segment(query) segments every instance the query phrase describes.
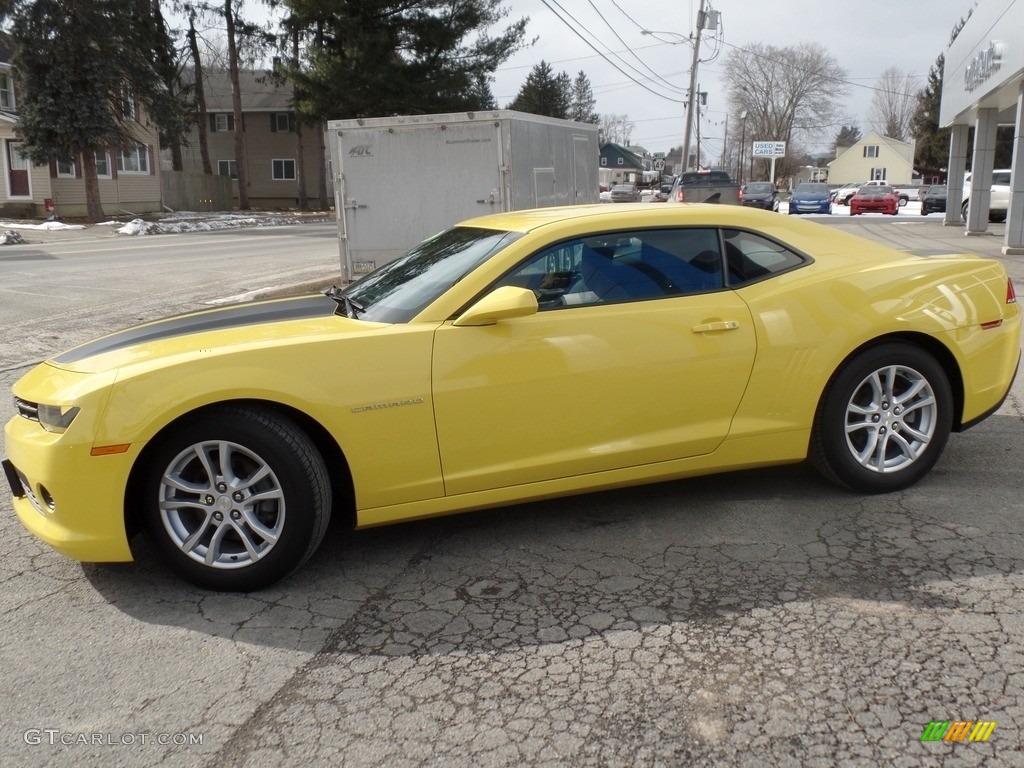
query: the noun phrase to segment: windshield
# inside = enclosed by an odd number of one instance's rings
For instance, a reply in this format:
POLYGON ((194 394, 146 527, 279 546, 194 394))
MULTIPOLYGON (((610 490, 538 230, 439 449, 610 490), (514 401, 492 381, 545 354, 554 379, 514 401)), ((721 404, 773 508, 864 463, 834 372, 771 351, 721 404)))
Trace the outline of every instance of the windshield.
POLYGON ((472 227, 455 227, 426 240, 407 254, 381 267, 357 281, 335 297, 344 313, 359 319, 390 323, 407 322, 475 268, 494 254, 521 237, 520 233, 472 227))
POLYGON ((748 194, 770 194, 773 190, 773 185, 768 182, 760 182, 758 183, 751 183, 746 185, 745 192, 748 194))
POLYGON ((822 183, 801 183, 795 189, 794 194, 805 195, 828 195, 828 186, 822 183))

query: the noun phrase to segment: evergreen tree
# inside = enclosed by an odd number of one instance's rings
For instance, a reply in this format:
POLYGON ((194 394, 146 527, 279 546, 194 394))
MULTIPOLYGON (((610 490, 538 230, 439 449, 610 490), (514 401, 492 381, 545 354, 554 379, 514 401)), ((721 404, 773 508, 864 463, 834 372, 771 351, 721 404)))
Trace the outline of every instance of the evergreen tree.
POLYGON ((581 70, 577 75, 572 85, 571 103, 568 118, 580 122, 598 124, 600 117, 594 110, 596 103, 590 82, 585 73, 581 70))
POLYGON ((838 149, 851 147, 859 141, 862 137, 859 127, 855 125, 846 126, 842 126, 833 143, 833 149, 834 153, 838 154, 838 149))
POLYGON ((948 165, 950 138, 950 130, 939 128, 939 112, 943 80, 944 54, 940 54, 929 71, 926 87, 918 93, 916 106, 911 121, 910 132, 916 141, 914 162, 915 166, 925 178, 940 174, 948 165))
POLYGON ((572 97, 572 83, 568 75, 564 72, 556 76, 549 64, 542 60, 539 64, 535 65, 515 98, 509 105, 509 109, 540 115, 564 119, 569 115, 572 97))
POLYGON ((389 115, 488 109, 489 88, 481 87, 491 73, 521 47, 527 18, 514 22, 494 36, 490 33, 507 15, 499 0, 284 0, 300 27, 317 30, 318 44, 307 47, 304 63, 290 73, 304 95, 298 107, 307 117, 319 120, 389 115))
POLYGON ((22 0, 13 4, 11 31, 16 45, 12 63, 20 97, 18 133, 24 140, 24 152, 31 161, 42 165, 55 158, 68 162, 81 158, 88 217, 99 221, 103 216, 99 192, 95 153, 111 147, 132 147, 139 139, 135 105, 140 104, 154 121, 174 112, 153 62, 157 59, 151 4, 140 0, 92 0, 88 3, 62 0, 22 0))

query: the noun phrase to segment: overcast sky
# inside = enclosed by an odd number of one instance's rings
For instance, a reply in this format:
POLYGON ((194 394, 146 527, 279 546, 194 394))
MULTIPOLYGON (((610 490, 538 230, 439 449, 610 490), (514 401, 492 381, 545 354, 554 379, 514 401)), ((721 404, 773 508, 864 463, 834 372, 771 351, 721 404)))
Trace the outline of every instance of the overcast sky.
MULTIPOLYGON (((641 33, 642 28, 688 36, 694 29, 699 0, 507 0, 511 18, 529 17, 526 39, 539 38, 533 47, 523 50, 498 71, 491 89, 500 107, 504 108, 515 96, 533 66, 543 59, 557 72, 586 73, 593 87, 597 113, 626 114, 635 125, 632 141, 656 153, 681 145, 692 48, 688 43, 672 44, 673 34, 658 35, 665 43, 641 33), (574 17, 573 28, 558 19, 574 17)), ((710 0, 707 7, 721 11, 721 45, 703 37, 698 75, 701 91, 708 91, 708 105, 701 113, 702 152, 721 153, 727 109, 723 77, 725 56, 756 41, 782 47, 811 42, 821 43, 847 73, 850 93, 845 108, 850 120, 867 133, 872 88, 883 71, 892 66, 917 77, 921 88, 938 55, 946 50, 951 30, 975 4, 974 0, 862 0, 858 3, 805 0, 710 0)), ((826 151, 839 127, 827 129, 827 137, 810 150, 826 151)), ((770 140, 778 137, 746 137, 770 140)))

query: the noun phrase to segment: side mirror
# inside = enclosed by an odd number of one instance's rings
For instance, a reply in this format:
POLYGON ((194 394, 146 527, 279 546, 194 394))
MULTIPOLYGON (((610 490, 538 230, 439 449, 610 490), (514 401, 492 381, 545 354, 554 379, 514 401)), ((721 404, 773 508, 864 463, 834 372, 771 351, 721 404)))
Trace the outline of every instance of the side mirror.
POLYGON ((499 320, 532 315, 538 312, 538 302, 532 290, 513 286, 503 286, 484 296, 453 322, 454 326, 483 326, 496 324, 499 320))

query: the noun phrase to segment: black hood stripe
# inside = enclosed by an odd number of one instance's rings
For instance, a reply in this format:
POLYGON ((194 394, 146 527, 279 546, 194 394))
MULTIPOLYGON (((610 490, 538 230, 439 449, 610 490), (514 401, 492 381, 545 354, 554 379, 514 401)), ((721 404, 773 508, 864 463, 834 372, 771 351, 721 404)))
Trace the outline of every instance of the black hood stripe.
POLYGON ((323 295, 319 295, 279 301, 248 303, 216 310, 179 315, 142 326, 127 329, 82 345, 59 355, 53 359, 57 364, 69 364, 79 362, 90 357, 144 343, 190 334, 254 325, 329 316, 335 314, 337 303, 323 295))

